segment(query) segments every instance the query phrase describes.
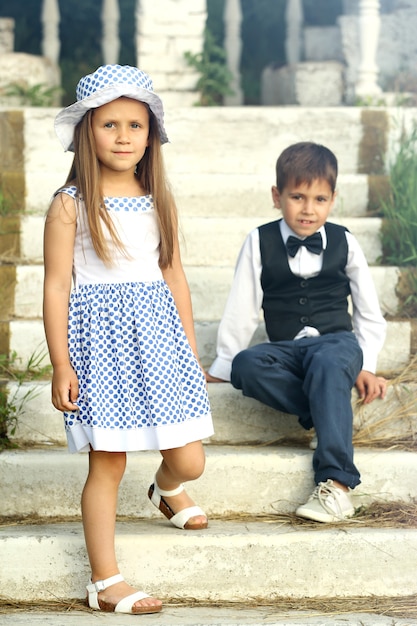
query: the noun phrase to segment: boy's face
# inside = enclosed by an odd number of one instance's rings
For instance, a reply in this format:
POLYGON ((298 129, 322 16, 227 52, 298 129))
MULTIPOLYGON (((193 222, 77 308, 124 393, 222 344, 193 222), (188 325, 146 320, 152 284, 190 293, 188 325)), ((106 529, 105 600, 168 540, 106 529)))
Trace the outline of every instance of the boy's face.
POLYGON ((289 183, 280 194, 276 186, 272 186, 272 195, 275 208, 280 209, 284 219, 288 226, 300 237, 305 237, 315 233, 326 221, 330 212, 333 207, 336 194, 332 192, 330 185, 325 179, 314 179, 310 185, 306 183, 302 183, 298 185, 294 183, 289 183))

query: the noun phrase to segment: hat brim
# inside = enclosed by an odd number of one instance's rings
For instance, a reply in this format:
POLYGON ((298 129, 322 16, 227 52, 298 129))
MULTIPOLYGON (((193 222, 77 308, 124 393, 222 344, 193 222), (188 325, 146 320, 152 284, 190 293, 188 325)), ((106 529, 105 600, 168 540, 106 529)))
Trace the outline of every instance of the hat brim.
POLYGON ((146 89, 141 88, 131 84, 114 84, 105 87, 85 98, 70 105, 64 109, 56 116, 55 123, 55 131, 64 148, 65 151, 74 151, 73 143, 74 129, 88 111, 113 101, 121 97, 126 97, 134 99, 147 104, 157 120, 160 135, 161 145, 169 141, 164 127, 163 118, 163 107, 162 102, 157 94, 146 89))

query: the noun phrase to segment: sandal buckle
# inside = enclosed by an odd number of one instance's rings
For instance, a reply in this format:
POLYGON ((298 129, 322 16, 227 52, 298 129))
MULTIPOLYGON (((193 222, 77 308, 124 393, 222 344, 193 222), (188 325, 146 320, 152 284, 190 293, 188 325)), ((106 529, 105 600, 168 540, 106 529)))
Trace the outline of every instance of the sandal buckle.
POLYGON ((97 593, 105 590, 106 588, 105 583, 104 585, 104 580, 100 580, 93 583, 93 584, 97 593))

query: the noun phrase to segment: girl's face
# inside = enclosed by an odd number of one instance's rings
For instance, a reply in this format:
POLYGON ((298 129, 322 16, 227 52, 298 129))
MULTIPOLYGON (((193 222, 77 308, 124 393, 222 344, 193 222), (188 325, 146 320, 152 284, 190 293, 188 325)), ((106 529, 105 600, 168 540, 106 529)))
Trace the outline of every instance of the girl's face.
POLYGON ((117 172, 134 172, 137 164, 142 158, 148 145, 149 129, 149 113, 146 105, 133 99, 122 97, 94 110, 92 118, 92 130, 95 141, 96 152, 101 168, 117 172))
POLYGON ((280 193, 276 186, 272 187, 272 195, 275 207, 281 210, 284 219, 288 226, 300 237, 305 237, 315 233, 327 220, 329 214, 334 204, 336 194, 332 192, 330 185, 325 179, 314 179, 310 185, 303 183, 297 185, 291 183, 280 193))

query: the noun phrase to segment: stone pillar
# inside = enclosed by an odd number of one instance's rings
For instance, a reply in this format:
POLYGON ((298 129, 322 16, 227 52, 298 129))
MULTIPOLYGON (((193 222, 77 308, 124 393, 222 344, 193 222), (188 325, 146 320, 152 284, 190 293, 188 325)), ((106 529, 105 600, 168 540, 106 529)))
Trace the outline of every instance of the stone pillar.
POLYGON ((378 71, 376 60, 380 27, 380 4, 379 0, 360 0, 359 5, 359 29, 360 51, 361 58, 358 70, 358 79, 355 88, 355 93, 357 97, 377 96, 381 93, 381 89, 377 83, 378 71))
POLYGON ((14 27, 15 23, 14 19, 10 18, 0 18, 0 54, 13 53, 14 49, 14 27))
POLYGON ((41 17, 41 21, 43 26, 42 51, 42 55, 56 65, 59 63, 60 45, 59 28, 60 16, 58 0, 43 0, 41 17))
POLYGON ((242 13, 240 0, 226 0, 224 14, 225 36, 224 44, 226 53, 227 65, 233 77, 230 87, 234 94, 224 96, 224 104, 227 106, 238 106, 243 104, 243 96, 240 84, 240 64, 242 44, 241 37, 241 31, 242 13))
POLYGON ((119 59, 120 44, 118 24, 119 24, 120 16, 118 0, 103 0, 102 13, 101 12, 102 28, 102 43, 101 45, 104 64, 116 64, 119 59))
POLYGON ((286 19, 286 33, 285 48, 287 65, 293 65, 298 63, 303 60, 303 39, 302 35, 303 23, 303 13, 302 0, 287 0, 286 11, 285 15, 286 19))
POLYGON ((199 76, 195 70, 187 65, 184 56, 185 51, 197 54, 203 51, 205 25, 207 17, 206 0, 137 0, 136 19, 137 65, 152 77, 155 89, 163 98, 165 106, 190 106, 196 103, 198 96, 195 89, 199 76))

